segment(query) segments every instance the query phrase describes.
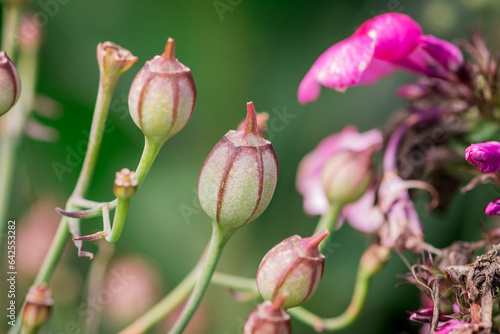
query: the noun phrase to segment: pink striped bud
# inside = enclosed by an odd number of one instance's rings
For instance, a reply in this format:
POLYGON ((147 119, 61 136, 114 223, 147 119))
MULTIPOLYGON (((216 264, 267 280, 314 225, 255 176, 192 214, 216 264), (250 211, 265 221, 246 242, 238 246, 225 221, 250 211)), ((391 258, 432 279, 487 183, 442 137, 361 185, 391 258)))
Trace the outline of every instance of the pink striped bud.
POLYGON ((232 130, 227 133, 212 150, 204 163, 199 177, 198 192, 200 203, 206 214, 221 226, 229 228, 237 228, 256 219, 266 208, 270 202, 275 190, 278 174, 278 164, 276 155, 271 143, 259 135, 255 110, 253 103, 249 102, 247 106, 247 112, 246 127, 236 131, 232 130))
POLYGON ((273 301, 275 302, 265 301, 257 306, 255 310, 251 313, 247 319, 243 330, 243 334, 287 334, 291 333, 290 315, 282 308, 283 304, 287 297, 286 295, 282 295, 273 301))
POLYGON ((129 106, 131 117, 147 138, 155 144, 161 145, 168 139, 180 131, 187 123, 193 111, 196 98, 196 89, 191 70, 176 59, 174 52, 174 40, 169 37, 164 53, 160 56, 156 56, 145 64, 137 74, 130 88, 129 97, 129 106))
POLYGON ((11 60, 3 50, 0 53, 0 116, 7 112, 15 105, 19 98, 21 90, 21 84, 19 74, 16 68, 11 60))
POLYGON ((329 234, 328 230, 323 230, 308 238, 302 238, 297 235, 292 236, 286 239, 271 249, 265 256, 260 264, 257 274, 257 287, 263 299, 268 300, 274 300, 279 296, 283 294, 289 295, 283 305, 285 309, 298 306, 304 303, 313 295, 317 288, 323 273, 325 257, 320 252, 318 246, 329 234))

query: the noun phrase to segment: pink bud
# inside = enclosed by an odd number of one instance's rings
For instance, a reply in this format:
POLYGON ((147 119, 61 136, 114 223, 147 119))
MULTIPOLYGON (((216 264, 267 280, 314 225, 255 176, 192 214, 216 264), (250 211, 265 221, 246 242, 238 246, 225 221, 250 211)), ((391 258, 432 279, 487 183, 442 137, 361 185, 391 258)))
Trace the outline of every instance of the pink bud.
POLYGON ((23 319, 23 327, 26 332, 36 332, 36 329, 43 325, 43 324, 49 320, 51 309, 54 303, 51 292, 46 285, 41 285, 37 286, 34 286, 29 289, 23 309, 22 313, 23 319))
POLYGON ((500 142, 492 141, 470 145, 465 152, 465 157, 468 162, 478 168, 481 172, 486 173, 492 173, 500 170, 500 142))
POLYGON ((271 143, 259 135, 255 107, 251 101, 247 105, 247 117, 245 127, 236 131, 232 130, 227 133, 212 150, 205 161, 199 176, 198 191, 200 203, 206 214, 220 225, 229 228, 236 228, 254 220, 264 211, 270 202, 276 186, 278 174, 278 163, 276 155, 271 143))
POLYGON ((342 205, 348 204, 357 201, 367 190, 373 177, 373 162, 371 158, 372 148, 364 151, 358 152, 347 150, 339 152, 331 157, 325 164, 321 173, 321 180, 326 196, 331 204, 342 205))
POLYGON ((138 185, 138 181, 135 172, 131 171, 127 168, 123 168, 122 170, 116 173, 114 184, 114 193, 117 198, 125 198, 123 199, 130 198, 136 192, 138 185))
POLYGON ((0 92, 1 90, 0 99, 0 116, 4 114, 8 111, 15 105, 19 98, 21 90, 21 84, 19 74, 16 68, 11 60, 4 51, 0 51, 0 92))
POLYGON ((137 74, 130 88, 129 97, 129 106, 131 117, 147 138, 157 144, 161 145, 168 139, 180 131, 187 123, 193 111, 196 98, 196 89, 191 70, 176 59, 174 52, 174 40, 169 37, 164 53, 160 56, 156 56, 145 64, 137 74))
POLYGON ((282 295, 273 301, 275 302, 265 301, 257 306, 255 310, 251 313, 247 319, 243 330, 243 334, 287 334, 291 333, 290 315, 282 308, 283 304, 286 299, 286 295, 282 295))
POLYGON ((311 297, 316 290, 323 273, 325 257, 319 251, 318 246, 329 234, 328 230, 323 230, 308 238, 302 238, 297 235, 292 236, 284 240, 269 251, 265 256, 260 264, 257 274, 257 287, 263 299, 268 300, 274 300, 279 296, 284 294, 288 295, 283 307, 286 309, 301 305, 311 297))

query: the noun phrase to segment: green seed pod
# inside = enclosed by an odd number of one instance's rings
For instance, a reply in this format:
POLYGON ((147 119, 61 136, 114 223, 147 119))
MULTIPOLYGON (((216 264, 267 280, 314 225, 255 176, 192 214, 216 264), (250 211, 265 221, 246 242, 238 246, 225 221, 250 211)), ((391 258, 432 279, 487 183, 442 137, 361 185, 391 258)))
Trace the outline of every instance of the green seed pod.
POLYGON ((3 50, 0 53, 0 116, 7 112, 15 105, 19 98, 21 90, 21 86, 19 74, 16 68, 11 60, 3 50))
POLYGON ((160 56, 156 56, 145 64, 137 74, 130 88, 129 97, 129 107, 131 116, 137 126, 141 129, 148 140, 157 145, 161 145, 168 139, 180 131, 187 123, 193 111, 196 98, 196 89, 191 70, 176 59, 174 53, 174 40, 169 37, 164 53, 160 56))
POLYGON ((262 260, 257 273, 257 287, 263 299, 268 300, 274 300, 281 295, 288 295, 283 306, 286 309, 298 306, 304 303, 313 295, 317 288, 323 273, 325 257, 319 251, 318 246, 329 234, 328 230, 323 230, 308 238, 302 238, 297 235, 292 236, 284 240, 269 251, 262 260))
POLYGON ((257 218, 266 208, 270 202, 275 190, 278 174, 278 163, 276 155, 271 143, 260 136, 258 130, 254 104, 250 101, 247 105, 246 126, 240 130, 228 132, 212 150, 204 163, 199 177, 198 192, 200 203, 206 214, 221 226, 227 228, 237 228, 257 218))

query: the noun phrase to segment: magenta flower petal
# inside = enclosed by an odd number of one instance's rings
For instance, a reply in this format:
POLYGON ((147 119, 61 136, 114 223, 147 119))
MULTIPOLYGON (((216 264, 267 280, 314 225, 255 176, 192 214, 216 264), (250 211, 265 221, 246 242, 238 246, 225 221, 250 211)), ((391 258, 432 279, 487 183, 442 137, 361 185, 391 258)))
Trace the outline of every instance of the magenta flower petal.
POLYGON ((486 215, 491 216, 496 216, 500 215, 500 198, 497 198, 497 199, 489 203, 485 209, 484 208, 486 215))
POLYGON ((381 132, 377 130, 371 130, 364 133, 360 133, 353 127, 346 127, 339 133, 330 136, 321 141, 315 149, 304 157, 301 162, 298 169, 296 185, 299 193, 303 195, 304 199, 304 208, 306 212, 311 215, 319 215, 325 213, 328 209, 328 202, 320 180, 320 175, 323 167, 330 157, 336 153, 345 150, 358 151, 362 151, 372 147, 375 149, 379 149, 383 141, 381 132))
POLYGON ((343 92, 348 87, 355 86, 359 81, 363 73, 370 63, 373 57, 375 41, 371 37, 363 35, 353 36, 338 43, 331 47, 319 57, 311 69, 317 82, 327 87, 343 92))
POLYGON ((375 186, 371 186, 359 200, 351 204, 345 206, 342 211, 343 216, 353 228, 365 233, 373 233, 378 230, 384 221, 384 217, 381 211, 376 207, 374 207, 375 199, 375 186))
POLYGON ((298 100, 300 104, 306 104, 314 101, 318 98, 320 94, 321 88, 320 84, 316 81, 315 77, 316 73, 311 69, 306 75, 302 81, 299 86, 298 93, 298 100))
POLYGON ((364 72, 359 81, 359 84, 368 85, 372 84, 381 79, 394 73, 398 68, 397 66, 392 63, 376 59, 373 59, 364 72))
POLYGON ((375 17, 362 24, 353 35, 367 35, 372 37, 376 41, 374 57, 381 60, 390 61, 398 60, 404 58, 410 54, 419 44, 422 33, 420 25, 408 16, 404 14, 394 13, 387 13, 375 17))
POLYGON ((466 149, 465 153, 465 157, 468 162, 478 168, 481 172, 486 173, 492 173, 500 170, 500 142, 490 141, 491 142, 480 143, 471 145, 466 149))
POLYGON ((445 68, 452 71, 455 71, 461 67, 463 63, 463 56, 459 48, 453 44, 435 37, 431 35, 421 35, 421 44, 423 49, 445 68))

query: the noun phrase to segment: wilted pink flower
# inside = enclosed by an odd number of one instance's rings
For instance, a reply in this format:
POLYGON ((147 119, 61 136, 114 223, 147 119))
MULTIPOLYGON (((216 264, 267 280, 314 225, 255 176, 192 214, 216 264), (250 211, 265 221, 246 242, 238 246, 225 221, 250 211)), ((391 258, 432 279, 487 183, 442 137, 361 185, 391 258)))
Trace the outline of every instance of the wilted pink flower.
POLYGON ((459 68, 463 62, 462 54, 456 46, 448 42, 429 35, 423 35, 419 24, 406 15, 397 13, 386 13, 373 18, 364 23, 348 38, 333 45, 318 58, 300 84, 298 92, 298 100, 302 104, 314 101, 319 97, 321 85, 343 92, 346 88, 361 84, 370 84, 398 69, 405 69, 428 76, 446 79, 453 76, 452 72, 459 68))
POLYGON ((465 157, 468 162, 478 168, 481 172, 486 173, 492 173, 500 170, 500 142, 492 141, 481 143, 471 145, 466 149, 465 153, 465 157))
POLYGON ((463 334, 470 333, 470 334, 475 333, 479 326, 474 324, 462 322, 454 322, 452 323, 448 323, 446 324, 437 331, 436 330, 435 334, 451 334, 455 333, 459 334, 459 333, 463 334))
MULTIPOLYGON (((376 129, 368 131, 364 133, 359 133, 355 127, 348 126, 339 133, 331 135, 319 143, 315 149, 304 157, 301 162, 298 169, 296 185, 299 193, 303 195, 304 199, 304 208, 306 212, 311 215, 320 215, 328 212, 329 204, 321 180, 321 173, 328 160, 337 153, 347 150, 357 152, 361 152, 371 148, 373 151, 380 149, 383 141, 382 134, 376 129)), ((365 232, 371 232, 379 227, 377 224, 383 219, 375 213, 373 219, 367 219, 368 215, 372 214, 374 195, 374 188, 370 188, 359 200, 351 204, 344 206, 342 213, 355 228, 365 232), (359 213, 361 212, 367 213, 362 217, 359 213)))

